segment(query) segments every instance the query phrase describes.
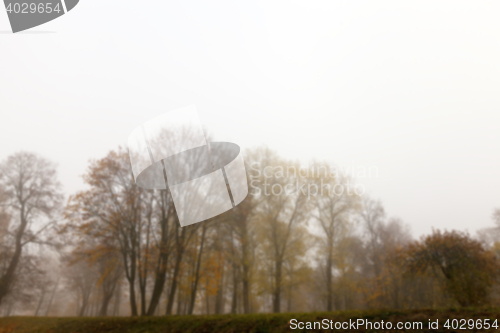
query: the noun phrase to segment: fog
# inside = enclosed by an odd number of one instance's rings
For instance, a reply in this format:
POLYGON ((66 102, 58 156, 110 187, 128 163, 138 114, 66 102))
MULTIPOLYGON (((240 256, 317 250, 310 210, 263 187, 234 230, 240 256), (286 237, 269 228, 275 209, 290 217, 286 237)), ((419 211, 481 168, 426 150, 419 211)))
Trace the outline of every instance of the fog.
POLYGON ((490 226, 492 210, 500 205, 500 129, 500 39, 499 2, 421 1, 410 3, 394 1, 361 2, 233 1, 134 2, 127 0, 113 2, 82 0, 76 9, 59 19, 24 33, 11 35, 6 12, 0 10, 0 125, 0 159, 20 150, 33 151, 57 163, 66 196, 84 188, 81 178, 90 160, 104 157, 109 150, 125 145, 129 133, 140 124, 164 112, 195 104, 201 119, 216 139, 238 143, 243 149, 266 145, 288 158, 306 162, 312 159, 329 160, 347 169, 377 168, 378 173, 356 179, 371 196, 382 201, 388 212, 409 224, 415 236, 431 232, 431 227, 474 231, 490 226))

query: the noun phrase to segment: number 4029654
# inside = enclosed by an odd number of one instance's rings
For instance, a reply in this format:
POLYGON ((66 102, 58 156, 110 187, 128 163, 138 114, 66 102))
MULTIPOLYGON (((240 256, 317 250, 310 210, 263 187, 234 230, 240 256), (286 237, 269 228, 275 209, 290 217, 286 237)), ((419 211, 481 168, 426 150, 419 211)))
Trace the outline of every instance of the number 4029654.
POLYGON ((15 14, 21 13, 25 14, 32 13, 30 14, 37 13, 47 13, 49 14, 55 12, 59 14, 62 10, 59 2, 55 4, 51 3, 13 3, 15 4, 9 3, 6 9, 8 13, 17 13, 15 14))
POLYGON ((467 319, 469 320, 463 319, 451 319, 453 320, 448 319, 443 326, 448 329, 459 330, 464 329, 468 329, 477 330, 494 328, 498 330, 499 326, 496 318, 493 322, 493 320, 487 319, 467 319))

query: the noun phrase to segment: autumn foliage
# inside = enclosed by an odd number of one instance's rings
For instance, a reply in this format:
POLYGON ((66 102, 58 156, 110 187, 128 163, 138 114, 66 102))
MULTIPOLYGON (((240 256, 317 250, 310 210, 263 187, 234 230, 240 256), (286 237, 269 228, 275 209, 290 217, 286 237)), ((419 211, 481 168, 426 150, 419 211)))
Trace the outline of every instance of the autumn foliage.
POLYGON ((22 153, 12 157, 0 166, 0 317, 15 314, 90 316, 140 316, 280 312, 289 312, 436 308, 499 305, 500 285, 498 281, 500 250, 500 210, 492 214, 496 225, 475 237, 456 231, 435 231, 417 241, 413 240, 409 227, 400 219, 389 216, 380 201, 347 191, 351 180, 330 163, 315 161, 304 167, 265 147, 246 151, 245 160, 250 193, 243 202, 227 212, 206 221, 184 227, 180 226, 170 190, 144 190, 135 184, 127 151, 121 148, 91 162, 83 177, 86 188, 70 196, 64 208, 59 207, 60 196, 55 170, 52 164, 34 155, 22 153))
POLYGON ((430 272, 440 281, 443 290, 447 293, 461 306, 476 306, 490 303, 490 293, 492 286, 496 283, 500 268, 498 261, 493 252, 485 248, 479 241, 472 238, 466 233, 455 231, 444 231, 434 230, 432 234, 424 237, 419 241, 411 242, 400 254, 400 263, 411 274, 420 275, 430 272))

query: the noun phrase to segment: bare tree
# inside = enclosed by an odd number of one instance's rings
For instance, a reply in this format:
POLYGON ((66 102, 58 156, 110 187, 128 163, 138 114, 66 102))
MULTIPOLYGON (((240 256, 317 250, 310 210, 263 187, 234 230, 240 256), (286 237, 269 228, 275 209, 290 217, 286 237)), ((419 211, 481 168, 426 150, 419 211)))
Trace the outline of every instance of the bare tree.
POLYGON ((5 260, 6 264, 0 272, 0 304, 9 291, 14 281, 17 269, 22 257, 24 248, 30 243, 43 243, 41 236, 54 221, 52 220, 60 205, 62 198, 59 181, 57 181, 55 166, 47 160, 32 153, 22 152, 9 156, 0 166, 0 187, 2 191, 2 206, 12 218, 8 227, 8 242, 13 248, 5 260))
POLYGON ((266 258, 269 265, 267 270, 270 274, 272 301, 273 312, 280 312, 283 287, 284 270, 283 266, 290 252, 290 248, 301 241, 305 231, 299 226, 308 219, 309 203, 307 192, 304 192, 303 185, 307 182, 306 178, 300 176, 300 169, 297 164, 280 159, 277 154, 267 149, 257 152, 252 168, 252 184, 258 186, 259 191, 254 194, 259 202, 259 206, 255 212, 258 216, 260 237, 264 244, 261 248, 261 254, 266 258))
POLYGON ((382 260, 379 249, 381 244, 380 237, 380 230, 386 216, 385 211, 380 201, 376 201, 366 196, 363 200, 362 207, 359 212, 366 239, 368 251, 368 259, 372 268, 372 274, 376 277, 380 276, 382 268, 382 260))
POLYGON ((333 288, 334 260, 339 243, 345 238, 349 236, 349 232, 352 227, 352 222, 350 216, 357 203, 358 199, 356 195, 351 195, 348 187, 349 185, 348 180, 336 173, 334 168, 324 162, 323 164, 315 164, 311 170, 309 179, 311 183, 318 187, 318 195, 314 196, 315 202, 315 208, 313 214, 314 219, 318 222, 324 234, 321 244, 325 253, 326 261, 323 261, 325 265, 326 291, 326 311, 333 311, 333 297, 334 293, 333 288))

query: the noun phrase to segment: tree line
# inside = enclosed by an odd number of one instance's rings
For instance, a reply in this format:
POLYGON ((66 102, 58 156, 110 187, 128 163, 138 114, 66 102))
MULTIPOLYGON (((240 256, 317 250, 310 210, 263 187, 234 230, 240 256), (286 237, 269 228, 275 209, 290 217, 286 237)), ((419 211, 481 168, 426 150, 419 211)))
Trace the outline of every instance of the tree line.
POLYGON ((326 162, 312 161, 306 168, 265 147, 246 151, 245 158, 250 195, 230 211, 203 222, 181 228, 169 190, 145 190, 135 185, 127 151, 121 148, 110 152, 103 158, 91 161, 83 178, 87 189, 71 195, 65 202, 54 163, 33 153, 21 152, 7 157, 0 165, 0 315, 26 314, 35 315, 107 316, 130 315, 135 316, 312 311, 389 308, 397 309, 460 306, 486 306, 498 303, 499 244, 500 210, 496 210, 493 217, 497 226, 481 232, 475 237, 460 231, 435 231, 417 240, 413 239, 408 226, 399 219, 387 216, 382 203, 356 191, 351 179, 326 162))

